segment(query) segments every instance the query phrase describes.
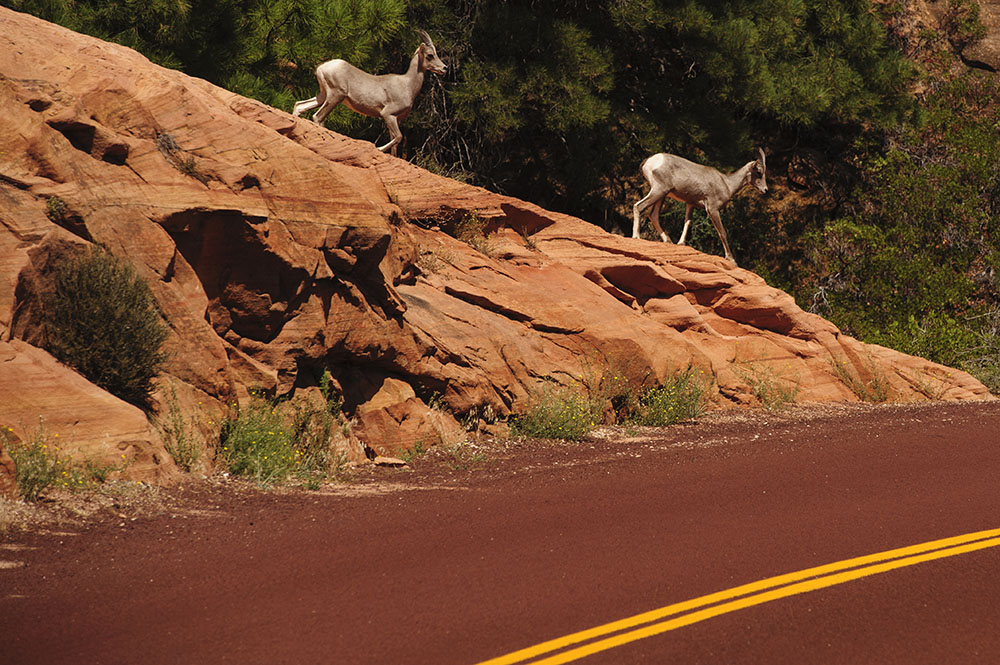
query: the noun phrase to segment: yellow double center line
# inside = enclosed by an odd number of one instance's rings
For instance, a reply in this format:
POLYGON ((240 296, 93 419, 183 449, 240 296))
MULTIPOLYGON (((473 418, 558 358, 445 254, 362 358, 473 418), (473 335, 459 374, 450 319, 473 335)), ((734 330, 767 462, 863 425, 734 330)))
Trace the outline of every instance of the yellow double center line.
POLYGON ((716 616, 798 594, 816 590, 892 570, 1000 545, 1000 528, 943 539, 846 560, 766 579, 674 604, 558 638, 482 662, 476 665, 512 665, 526 663, 533 665, 554 665, 571 662, 593 654, 705 620, 716 616))

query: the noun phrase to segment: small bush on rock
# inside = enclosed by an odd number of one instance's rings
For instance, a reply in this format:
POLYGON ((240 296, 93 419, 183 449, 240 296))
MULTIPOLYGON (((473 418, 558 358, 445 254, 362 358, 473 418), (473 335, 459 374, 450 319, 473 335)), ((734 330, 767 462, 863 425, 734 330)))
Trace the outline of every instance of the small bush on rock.
POLYGON ((56 358, 74 368, 95 384, 126 401, 141 407, 147 407, 153 380, 167 358, 161 347, 169 332, 158 312, 148 285, 131 266, 104 249, 95 247, 90 251, 59 265, 54 273, 54 291, 45 301, 46 347, 56 358))
POLYGON ((165 448, 179 467, 188 472, 193 471, 197 466, 201 457, 201 446, 199 441, 198 424, 195 418, 186 418, 178 400, 175 387, 171 386, 170 390, 166 397, 166 412, 157 417, 154 422, 163 440, 165 448))
POLYGON ((595 426, 595 420, 592 402, 579 392, 569 388, 545 387, 532 401, 526 412, 515 417, 510 428, 515 435, 543 438, 578 440, 587 435, 595 426))
POLYGON ((324 385, 325 406, 318 408, 307 404, 282 402, 267 397, 261 393, 254 393, 247 404, 234 410, 222 426, 219 449, 221 458, 232 475, 251 477, 261 483, 281 482, 293 477, 315 480, 317 476, 338 475, 343 469, 347 458, 331 449, 331 440, 337 428, 344 425, 340 413, 340 401, 331 397, 328 388, 324 385))
POLYGON ((56 450, 48 445, 44 430, 41 426, 29 441, 11 444, 4 434, 0 432, 0 436, 6 440, 4 447, 14 461, 16 468, 16 483, 22 499, 28 502, 36 502, 47 489, 54 487, 72 487, 83 482, 78 472, 56 450))
POLYGON ((275 404, 261 396, 256 394, 245 407, 241 407, 223 423, 220 452, 228 467, 230 473, 237 476, 249 476, 263 483, 281 481, 291 475, 301 463, 302 453, 295 447, 291 430, 285 423, 275 404))
POLYGON ((675 374, 662 385, 646 389, 640 396, 638 409, 633 421, 640 425, 661 427, 696 418, 705 411, 708 385, 702 374, 691 368, 675 374))

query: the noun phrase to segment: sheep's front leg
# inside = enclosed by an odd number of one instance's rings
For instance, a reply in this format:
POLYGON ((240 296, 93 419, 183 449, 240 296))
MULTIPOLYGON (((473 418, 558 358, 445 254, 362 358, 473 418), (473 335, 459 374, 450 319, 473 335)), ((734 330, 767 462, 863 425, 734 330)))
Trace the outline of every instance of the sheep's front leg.
POLYGON ((706 207, 706 211, 708 214, 721 239, 725 254, 725 258, 735 264, 737 263, 729 247, 726 232, 722 224, 720 215, 717 210, 706 207))
POLYGON ((395 115, 383 113, 382 117, 390 134, 391 140, 383 146, 379 146, 378 150, 385 152, 390 149, 393 156, 397 156, 397 146, 400 142, 402 138, 402 133, 398 125, 398 121, 395 115))

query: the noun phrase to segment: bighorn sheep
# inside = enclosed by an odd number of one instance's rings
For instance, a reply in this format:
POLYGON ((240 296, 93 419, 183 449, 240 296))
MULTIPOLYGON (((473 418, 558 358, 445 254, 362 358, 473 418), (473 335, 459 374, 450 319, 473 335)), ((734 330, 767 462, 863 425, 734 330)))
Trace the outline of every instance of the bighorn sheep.
POLYGON ((767 192, 766 175, 766 164, 764 152, 758 148, 759 158, 746 164, 734 173, 724 174, 713 168, 695 163, 672 154, 661 153, 651 156, 642 163, 641 172, 651 187, 649 193, 634 205, 633 238, 639 238, 640 220, 645 213, 664 242, 670 242, 670 238, 662 229, 659 223, 659 213, 664 198, 668 197, 686 204, 685 222, 678 244, 684 245, 690 225, 692 209, 696 206, 703 208, 710 218, 722 241, 726 259, 736 263, 728 244, 727 235, 721 221, 719 210, 748 183, 763 193, 767 192))
POLYGON ((402 136, 397 122, 409 114, 415 99, 420 91, 427 71, 443 75, 448 67, 439 58, 431 38, 422 29, 419 33, 422 41, 411 60, 408 70, 403 74, 371 75, 340 59, 331 60, 318 65, 315 74, 321 90, 316 97, 296 102, 292 114, 297 117, 307 111, 319 107, 311 119, 321 124, 336 105, 342 102, 353 111, 371 117, 382 117, 390 134, 390 141, 377 149, 384 152, 388 150, 395 156, 402 136))

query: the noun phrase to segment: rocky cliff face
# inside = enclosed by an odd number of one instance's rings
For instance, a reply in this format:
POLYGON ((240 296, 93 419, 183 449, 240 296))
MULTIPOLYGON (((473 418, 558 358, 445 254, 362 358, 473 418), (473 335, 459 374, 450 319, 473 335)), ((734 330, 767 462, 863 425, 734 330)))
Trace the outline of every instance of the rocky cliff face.
POLYGON ((217 413, 255 387, 283 394, 311 389, 327 369, 345 397, 345 410, 356 418, 355 441, 386 452, 437 440, 469 414, 508 415, 521 409, 544 378, 572 386, 585 374, 612 371, 637 380, 655 380, 692 365, 713 379, 713 400, 719 405, 755 405, 755 377, 769 377, 793 388, 799 401, 858 400, 842 377, 885 379, 895 400, 989 398, 986 388, 964 373, 848 338, 754 274, 688 248, 612 235, 586 222, 437 176, 291 115, 156 65, 133 52, 0 7, 0 341, 0 425, 22 439, 39 420, 74 454, 114 460, 127 455, 132 476, 168 481, 177 472, 143 413, 96 388, 41 350, 38 287, 53 264, 78 247, 97 242, 131 261, 148 280, 170 328, 164 390, 173 389, 185 407, 217 413), (469 223, 482 223, 488 235, 456 239, 469 223), (55 216, 47 202, 55 197, 64 204, 55 216))

